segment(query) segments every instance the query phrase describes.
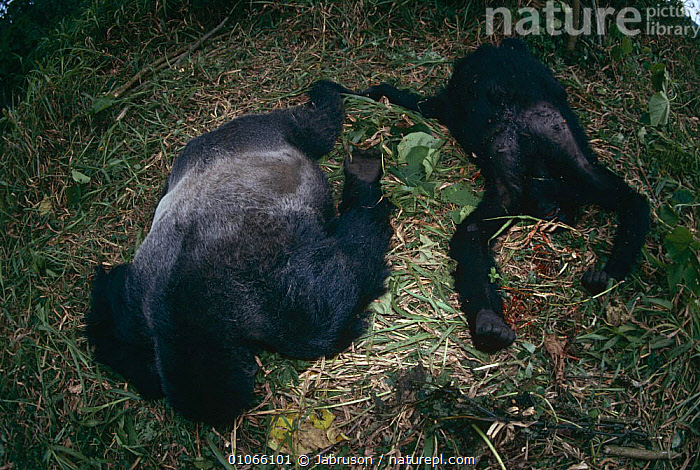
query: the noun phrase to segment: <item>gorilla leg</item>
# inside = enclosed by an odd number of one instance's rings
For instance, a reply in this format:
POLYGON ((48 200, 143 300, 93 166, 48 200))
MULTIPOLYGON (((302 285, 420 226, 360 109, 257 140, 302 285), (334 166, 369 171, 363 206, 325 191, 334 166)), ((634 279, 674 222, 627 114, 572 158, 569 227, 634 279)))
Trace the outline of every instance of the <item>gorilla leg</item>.
POLYGON ((389 219, 392 209, 391 203, 383 199, 379 181, 381 174, 381 159, 356 154, 350 162, 346 160, 345 183, 339 216, 329 222, 324 233, 308 233, 306 237, 319 237, 318 242, 306 242, 295 250, 282 277, 281 287, 285 292, 285 298, 291 303, 284 309, 299 317, 286 322, 280 333, 280 340, 268 346, 281 353, 296 358, 312 358, 335 354, 347 348, 364 330, 363 314, 368 304, 384 292, 384 281, 389 273, 384 259, 392 233, 389 219))
POLYGON ((287 137, 289 141, 312 159, 318 159, 332 150, 341 131, 343 119, 345 115, 341 93, 350 91, 331 81, 317 81, 309 92, 310 102, 305 105, 283 111, 291 113, 292 117, 286 121, 288 125, 287 137))
POLYGON ((582 279, 582 284, 590 293, 595 294, 606 290, 609 279, 622 280, 628 275, 632 265, 644 244, 645 238, 650 226, 650 215, 648 203, 645 198, 630 188, 622 179, 600 164, 585 165, 574 167, 578 174, 574 181, 578 180, 577 192, 581 194, 583 201, 594 203, 609 211, 615 212, 618 217, 618 226, 609 258, 602 271, 591 267, 584 275, 582 279), (579 184, 584 181, 588 184, 579 184))
POLYGON ((92 291, 91 309, 86 318, 85 334, 95 349, 95 358, 129 380, 146 399, 161 398, 163 394, 155 366, 153 344, 141 312, 129 307, 124 298, 124 282, 130 265, 119 265, 106 274, 100 265, 98 268, 92 291))
POLYGON ((381 156, 371 151, 358 151, 356 150, 352 156, 345 160, 344 170, 345 180, 341 202, 339 206, 340 215, 350 209, 373 209, 381 200, 383 195, 381 191, 380 180, 382 169, 382 163, 381 156))
POLYGON ((511 128, 501 132, 492 138, 482 162, 482 167, 488 164, 492 178, 487 179, 485 196, 477 207, 458 227, 450 242, 450 256, 457 261, 457 268, 454 274, 455 286, 467 318, 475 347, 486 352, 494 352, 506 347, 513 342, 515 335, 511 328, 505 323, 503 316, 503 304, 498 287, 490 280, 489 275, 495 264, 490 248, 490 242, 506 221, 497 218, 519 213, 519 207, 523 191, 521 185, 523 170, 521 153, 517 138, 517 132, 511 128))
POLYGON ((347 258, 352 261, 357 278, 362 311, 373 300, 383 294, 385 289, 383 283, 389 273, 384 260, 393 233, 390 223, 390 217, 394 207, 382 194, 380 183, 382 168, 381 155, 365 152, 356 152, 351 161, 345 160, 345 181, 342 200, 339 206, 340 214, 331 233, 338 242, 341 250, 347 258))
POLYGON ((186 330, 178 329, 171 331, 164 330, 158 337, 158 353, 161 372, 164 379, 163 387, 169 403, 187 418, 196 421, 202 421, 212 425, 222 425, 229 424, 249 406, 253 396, 254 376, 257 371, 257 367, 253 353, 246 347, 228 343, 224 336, 217 336, 190 328, 186 330))
POLYGON ((599 163, 590 149, 584 133, 575 117, 570 111, 555 108, 547 104, 541 104, 524 114, 524 119, 530 129, 539 141, 540 151, 552 176, 569 185, 567 199, 579 205, 593 203, 618 215, 618 228, 611 253, 608 261, 602 270, 592 269, 585 273, 582 279, 583 286, 593 294, 606 290, 609 278, 620 280, 627 276, 636 257, 641 249, 650 226, 649 206, 645 198, 629 187, 624 180, 599 163))
POLYGON ((492 219, 508 215, 511 211, 501 205, 500 201, 509 197, 488 187, 484 197, 479 205, 458 227, 450 242, 450 257, 457 261, 457 267, 454 273, 455 289, 459 295, 462 308, 466 313, 473 341, 477 349, 487 352, 494 352, 506 347, 513 342, 515 334, 503 319, 503 303, 497 285, 491 282, 489 275, 495 264, 490 248, 490 240, 505 221, 492 219))

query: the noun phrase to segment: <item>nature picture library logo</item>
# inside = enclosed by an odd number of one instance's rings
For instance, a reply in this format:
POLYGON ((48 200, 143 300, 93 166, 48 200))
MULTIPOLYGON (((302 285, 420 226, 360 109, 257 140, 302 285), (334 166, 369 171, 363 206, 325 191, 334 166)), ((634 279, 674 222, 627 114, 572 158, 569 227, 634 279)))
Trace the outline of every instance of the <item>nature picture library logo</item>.
POLYGON ((502 20, 502 28, 505 35, 533 35, 547 34, 555 36, 565 33, 572 36, 587 35, 604 35, 611 24, 615 24, 620 32, 629 36, 635 36, 641 33, 652 35, 685 35, 696 39, 700 30, 700 13, 699 0, 688 0, 682 5, 662 5, 645 8, 628 7, 617 9, 611 7, 581 8, 577 16, 572 8, 562 2, 549 0, 542 9, 527 7, 518 8, 515 12, 516 21, 514 22, 514 13, 506 7, 486 8, 486 35, 494 35, 498 19, 502 20))

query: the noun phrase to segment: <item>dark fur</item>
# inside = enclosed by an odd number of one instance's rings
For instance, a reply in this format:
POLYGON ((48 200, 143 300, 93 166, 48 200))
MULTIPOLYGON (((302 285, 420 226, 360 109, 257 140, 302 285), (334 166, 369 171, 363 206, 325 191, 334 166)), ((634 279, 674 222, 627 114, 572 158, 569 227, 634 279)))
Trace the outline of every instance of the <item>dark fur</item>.
POLYGON ((467 316, 475 345, 483 351, 496 351, 510 345, 516 336, 503 319, 503 304, 497 286, 490 282, 488 274, 495 264, 489 248, 489 241, 505 222, 494 218, 511 215, 528 214, 543 218, 557 217, 566 222, 572 220, 578 207, 585 204, 596 204, 618 215, 619 227, 609 259, 602 270, 592 268, 582 278, 582 285, 593 294, 605 290, 610 278, 621 280, 627 275, 644 242, 650 223, 648 203, 619 177, 600 164, 590 148, 584 132, 567 102, 566 93, 549 69, 530 55, 524 43, 516 39, 506 39, 500 47, 484 45, 471 55, 458 60, 448 86, 437 95, 428 98, 384 84, 372 87, 365 93, 374 99, 385 96, 392 102, 437 119, 446 126, 468 154, 474 153, 486 183, 486 190, 482 202, 458 227, 450 243, 450 256, 458 262, 455 277, 455 286, 467 316))
POLYGON ((243 116, 189 142, 176 161, 150 231, 131 263, 119 265, 106 274, 100 267, 93 285, 91 310, 86 318, 86 333, 98 359, 131 381, 146 399, 165 396, 171 405, 189 419, 225 425, 251 404, 256 363, 253 355, 262 348, 296 358, 309 359, 339 353, 364 331, 363 313, 369 302, 381 295, 388 272, 384 257, 392 233, 389 223, 391 204, 380 197, 381 160, 368 156, 356 156, 345 164, 345 186, 339 216, 333 208, 328 182, 313 160, 330 151, 341 130, 344 113, 339 85, 319 81, 310 92, 310 104, 265 114, 243 116))

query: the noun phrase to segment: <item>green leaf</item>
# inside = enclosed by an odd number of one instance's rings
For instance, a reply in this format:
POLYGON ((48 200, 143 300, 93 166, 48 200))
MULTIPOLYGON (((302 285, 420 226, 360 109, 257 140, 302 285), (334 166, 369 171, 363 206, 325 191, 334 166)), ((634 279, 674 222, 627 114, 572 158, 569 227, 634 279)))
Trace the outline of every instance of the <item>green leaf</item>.
POLYGON ((670 361, 683 354, 693 347, 693 342, 689 341, 685 343, 683 343, 672 350, 671 351, 668 356, 668 360, 670 361))
POLYGON ((381 316, 387 316, 392 314, 392 298, 391 291, 387 293, 375 301, 370 304, 369 308, 374 311, 381 316))
POLYGON ((698 242, 694 240, 692 233, 685 227, 680 226, 675 228, 664 237, 664 246, 672 259, 677 260, 691 252, 693 248, 697 248, 698 242))
POLYGON ((94 100, 91 109, 91 113, 96 114, 112 106, 115 102, 117 101, 108 97, 99 97, 94 100))
POLYGON ((622 59, 623 55, 623 51, 621 46, 619 45, 615 45, 611 50, 611 57, 614 61, 618 61, 622 59))
POLYGON ((670 226, 674 226, 678 224, 680 220, 679 216, 676 213, 672 208, 666 205, 661 207, 658 213, 658 216, 661 221, 670 226))
POLYGON ((648 133, 646 129, 646 127, 642 126, 639 130, 637 134, 637 136, 639 140, 642 144, 645 144, 646 142, 646 137, 648 133))
POLYGON ((72 185, 74 186, 67 187, 65 191, 66 197, 66 201, 68 206, 73 206, 77 205, 80 201, 82 193, 80 185, 72 185))
POLYGON ((665 237, 666 241, 673 243, 686 245, 692 242, 693 238, 691 232, 685 227, 676 227, 665 237))
POLYGON ((430 177, 439 158, 439 153, 438 149, 444 144, 444 140, 436 138, 424 132, 415 132, 406 135, 398 145, 398 154, 400 163, 405 163, 407 168, 401 172, 405 178, 406 183, 415 186, 419 185, 418 181, 424 180, 430 177))
POLYGON ((615 336, 611 338, 602 346, 601 351, 605 351, 612 348, 619 341, 620 337, 621 336, 615 336))
POLYGON ((694 292, 700 292, 700 264, 697 251, 700 250, 700 241, 695 239, 689 229, 681 226, 675 228, 664 237, 663 246, 672 262, 667 267, 667 279, 669 287, 672 292, 676 292, 684 285, 694 292))
POLYGON ((650 122, 653 127, 656 127, 660 125, 664 125, 668 123, 670 112, 670 102, 664 92, 662 91, 653 94, 649 101, 649 108, 650 122))
POLYGON ((404 127, 392 126, 390 130, 390 135, 400 136, 404 136, 408 135, 412 133, 422 132, 428 134, 432 131, 425 123, 418 123, 408 127, 404 127))
POLYGON ((664 63, 657 63, 652 66, 651 70, 652 74, 651 80, 653 88, 658 92, 666 92, 667 85, 670 80, 670 76, 666 68, 664 63))
POLYGON ((474 206, 466 206, 450 211, 449 214, 450 218, 457 224, 461 223, 475 208, 474 206))
POLYGON ((683 188, 676 190, 672 196, 673 201, 678 204, 689 204, 695 201, 694 194, 690 191, 686 189, 683 188))
POLYGON ((578 337, 577 340, 586 340, 586 339, 594 341, 602 341, 610 339, 606 336, 594 333, 590 333, 590 334, 583 335, 578 337))
POLYGON ((633 49, 633 45, 631 40, 628 36, 624 36, 621 40, 619 44, 613 47, 611 52, 613 60, 619 60, 626 56, 627 56, 631 53, 633 49))
POLYGON ((649 348, 652 349, 657 349, 665 347, 667 347, 674 344, 675 341, 673 339, 669 338, 661 337, 659 337, 653 341, 649 344, 649 348))
POLYGON ((417 189, 422 192, 421 193, 421 194, 426 195, 434 199, 435 195, 436 183, 428 182, 424 182, 420 184, 420 185, 417 189))
POLYGON ((432 149, 428 151, 428 152, 425 158, 423 159, 422 164, 426 175, 426 179, 430 178, 431 175, 436 165, 440 155, 437 150, 432 149))
POLYGON ((414 146, 416 147, 411 147, 405 150, 403 154, 400 153, 401 160, 400 161, 407 164, 409 166, 418 168, 422 166, 422 162, 428 155, 430 148, 423 146, 414 146))
POLYGON ((195 459, 194 466, 196 469, 207 470, 213 468, 214 464, 209 460, 202 457, 199 457, 195 459))
POLYGON ((90 177, 76 170, 72 170, 71 172, 72 178, 74 181, 80 184, 86 184, 90 182, 90 177))
POLYGON ((398 145, 399 161, 405 162, 405 155, 407 155, 410 150, 416 147, 426 147, 432 149, 438 149, 443 145, 445 141, 434 137, 424 132, 413 132, 413 133, 406 135, 398 145))
POLYGON ((390 167, 389 172, 397 177, 406 185, 410 187, 415 187, 420 185, 423 181, 423 172, 422 167, 413 167, 406 165, 396 167, 390 167))
POLYGON ((428 237, 420 233, 419 237, 421 244, 418 251, 417 262, 421 264, 438 264, 435 252, 437 248, 439 248, 437 243, 433 241, 428 237))
POLYGON ((471 189, 461 182, 452 185, 441 190, 441 199, 446 202, 455 204, 461 207, 476 207, 481 199, 471 191, 471 189))
POLYGON ((646 297, 642 298, 642 302, 647 303, 658 306, 670 311, 673 307, 673 303, 670 301, 665 299, 661 299, 646 297))
POLYGON ((667 278, 669 289, 673 292, 677 292, 680 285, 685 275, 685 266, 681 264, 675 263, 668 266, 667 271, 667 278))
POLYGON ((422 457, 432 458, 435 454, 435 440, 430 433, 425 437, 422 453, 422 457))
POLYGON ((622 39, 621 43, 621 47, 622 51, 625 55, 629 55, 632 52, 633 48, 632 42, 629 36, 624 36, 622 39))

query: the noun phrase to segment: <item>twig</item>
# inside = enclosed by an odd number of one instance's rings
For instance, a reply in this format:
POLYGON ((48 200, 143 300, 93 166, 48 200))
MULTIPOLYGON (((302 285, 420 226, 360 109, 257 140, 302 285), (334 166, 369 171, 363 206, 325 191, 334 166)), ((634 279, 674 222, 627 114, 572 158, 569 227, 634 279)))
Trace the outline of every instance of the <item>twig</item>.
MULTIPOLYGON (((491 410, 479 404, 474 400, 456 391, 440 385, 430 395, 409 405, 413 406, 434 399, 442 394, 457 394, 482 416, 477 416, 469 414, 463 414, 440 417, 437 421, 464 420, 490 422, 500 421, 506 423, 512 423, 519 426, 536 429, 542 431, 549 431, 558 430, 581 433, 590 436, 604 436, 617 439, 628 438, 645 440, 649 438, 645 432, 629 429, 625 424, 619 423, 550 423, 540 420, 524 422, 522 418, 506 413, 491 410)), ((426 385, 436 386, 434 384, 429 384, 426 381, 426 385)))
POLYGON ((205 35, 198 41, 189 47, 186 54, 184 53, 178 58, 174 65, 177 66, 185 57, 193 52, 199 48, 206 41, 210 38, 220 29, 225 25, 228 20, 229 20, 230 16, 227 16, 221 23, 205 35))
POLYGON ((644 460, 671 460, 679 457, 682 455, 678 452, 658 450, 659 451, 610 445, 604 447, 604 453, 608 455, 618 456, 644 460))
MULTIPOLYGON (((573 12, 573 19, 572 17, 573 29, 577 29, 579 27, 580 5, 580 0, 573 0, 571 5, 573 12)), ((578 36, 573 34, 573 30, 569 35, 567 43, 567 50, 570 52, 574 50, 577 39, 578 36)))
POLYGON ((112 93, 113 98, 117 98, 132 87, 144 77, 148 72, 155 72, 168 66, 171 61, 175 60, 174 66, 178 65, 185 57, 201 47, 203 43, 211 37, 226 24, 230 17, 228 15, 222 22, 213 29, 207 33, 194 43, 188 46, 182 46, 174 52, 158 59, 148 66, 142 69, 126 83, 112 93))

